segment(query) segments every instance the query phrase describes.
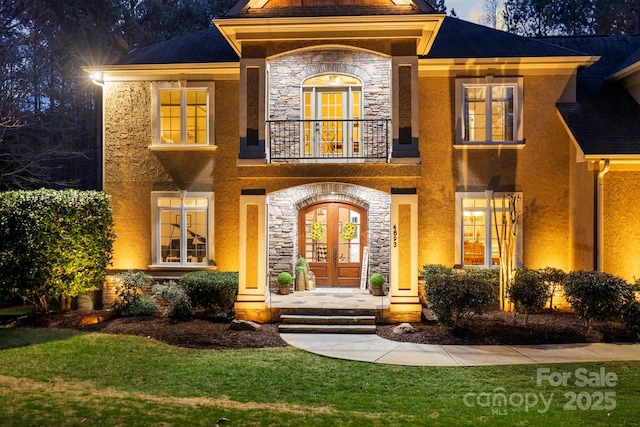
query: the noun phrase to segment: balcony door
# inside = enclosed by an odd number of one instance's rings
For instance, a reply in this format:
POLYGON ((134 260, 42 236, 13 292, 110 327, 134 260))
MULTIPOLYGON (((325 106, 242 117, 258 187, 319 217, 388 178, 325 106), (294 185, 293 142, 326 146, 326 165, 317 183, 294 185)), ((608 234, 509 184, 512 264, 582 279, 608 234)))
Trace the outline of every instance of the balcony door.
POLYGON ((360 281, 363 248, 366 244, 366 237, 367 217, 364 209, 346 203, 332 202, 326 202, 313 205, 300 211, 299 218, 299 246, 301 255, 309 261, 310 267, 315 275, 317 286, 344 287, 359 287, 360 281))
POLYGON ((361 82, 355 78, 349 76, 332 74, 317 76, 306 80, 303 85, 304 102, 303 111, 304 152, 305 156, 317 158, 348 157, 356 157, 360 150, 359 142, 360 138, 359 119, 361 119, 361 82))

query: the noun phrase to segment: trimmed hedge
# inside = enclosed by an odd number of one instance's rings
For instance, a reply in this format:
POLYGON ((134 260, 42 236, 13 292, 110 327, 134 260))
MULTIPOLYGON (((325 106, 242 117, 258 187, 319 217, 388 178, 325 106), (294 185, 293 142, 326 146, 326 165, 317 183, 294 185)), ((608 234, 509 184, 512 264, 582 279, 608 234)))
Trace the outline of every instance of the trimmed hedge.
POLYGON ((449 326, 459 326, 474 315, 493 309, 496 305, 495 287, 488 281, 483 278, 473 274, 458 274, 454 273, 449 275, 433 275, 426 286, 426 295, 428 304, 437 317, 439 323, 449 326))
POLYGON ((426 285, 435 276, 449 275, 453 273, 453 269, 444 265, 440 264, 424 264, 420 272, 420 277, 426 285))
POLYGON ((100 288, 112 256, 112 246, 115 239, 109 196, 102 192, 92 191, 64 190, 43 190, 32 191, 13 191, 0 193, 0 291, 19 296, 39 310, 47 310, 50 301, 54 299, 67 300, 71 297, 100 288))
POLYGON ((566 298, 575 313, 586 321, 587 327, 590 327, 591 319, 602 320, 608 320, 613 317, 622 315, 624 310, 634 299, 634 294, 630 285, 623 279, 604 272, 590 271, 574 271, 567 274, 564 285, 566 298))
POLYGON ((540 270, 521 269, 516 271, 514 278, 507 291, 508 296, 515 304, 513 315, 513 320, 515 324, 517 309, 523 308, 525 317, 525 325, 528 325, 529 311, 543 308, 549 296, 549 292, 540 270))
POLYGON ((239 282, 238 273, 234 272, 204 271, 198 271, 185 274, 179 280, 179 284, 185 289, 193 308, 200 307, 212 313, 217 308, 227 311, 232 310, 238 291, 238 286, 239 282))

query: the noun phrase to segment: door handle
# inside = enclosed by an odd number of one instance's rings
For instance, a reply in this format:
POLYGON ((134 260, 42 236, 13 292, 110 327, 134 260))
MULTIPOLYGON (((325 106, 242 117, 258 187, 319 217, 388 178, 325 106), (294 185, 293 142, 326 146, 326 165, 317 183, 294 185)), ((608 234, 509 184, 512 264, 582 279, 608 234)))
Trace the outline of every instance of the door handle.
POLYGON ((337 248, 333 248, 333 257, 334 263, 336 262, 337 258, 337 248))

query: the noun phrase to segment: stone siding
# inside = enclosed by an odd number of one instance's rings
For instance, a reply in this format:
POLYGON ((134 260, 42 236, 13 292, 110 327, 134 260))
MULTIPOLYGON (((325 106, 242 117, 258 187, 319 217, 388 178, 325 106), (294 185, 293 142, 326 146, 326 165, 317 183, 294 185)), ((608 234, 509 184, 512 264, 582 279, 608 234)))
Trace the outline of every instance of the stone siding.
POLYGON ((390 253, 390 194, 354 185, 339 183, 319 183, 287 189, 270 194, 268 198, 268 252, 269 284, 272 289, 277 289, 277 275, 282 271, 293 271, 298 252, 298 211, 306 206, 325 201, 334 201, 350 203, 366 209, 368 217, 367 242, 369 249, 369 272, 378 272, 388 279, 389 275, 390 253))
MULTIPOLYGON (((356 77, 362 82, 362 106, 361 119, 390 119, 391 115, 390 85, 391 79, 391 63, 388 57, 359 50, 333 49, 299 51, 269 60, 268 87, 268 119, 282 121, 303 119, 302 85, 307 78, 325 74, 341 74, 356 77)), ((302 141, 301 126, 289 126, 284 130, 274 130, 270 136, 275 156, 279 158, 301 158, 301 144, 289 144, 288 140, 302 141)), ((364 126, 368 126, 367 133, 371 135, 382 134, 382 142, 386 142, 388 135, 383 132, 385 125, 383 121, 379 123, 373 122, 363 122, 361 132, 365 132, 364 126)), ((379 147, 366 145, 362 147, 365 157, 372 157, 379 147)))

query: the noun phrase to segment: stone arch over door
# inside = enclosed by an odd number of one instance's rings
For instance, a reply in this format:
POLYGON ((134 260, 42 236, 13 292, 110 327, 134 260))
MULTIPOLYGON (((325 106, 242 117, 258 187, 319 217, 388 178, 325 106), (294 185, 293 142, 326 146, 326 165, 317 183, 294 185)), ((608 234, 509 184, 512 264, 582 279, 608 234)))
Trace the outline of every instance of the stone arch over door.
POLYGON ((333 183, 314 183, 290 188, 268 194, 267 200, 268 210, 268 257, 269 283, 272 288, 277 288, 276 276, 282 271, 292 272, 299 252, 298 243, 298 214, 299 210, 317 203, 328 201, 335 201, 348 203, 365 209, 369 218, 368 222, 367 239, 369 250, 369 272, 380 272, 388 281, 390 268, 390 195, 384 192, 361 186, 350 184, 331 182, 333 183))

